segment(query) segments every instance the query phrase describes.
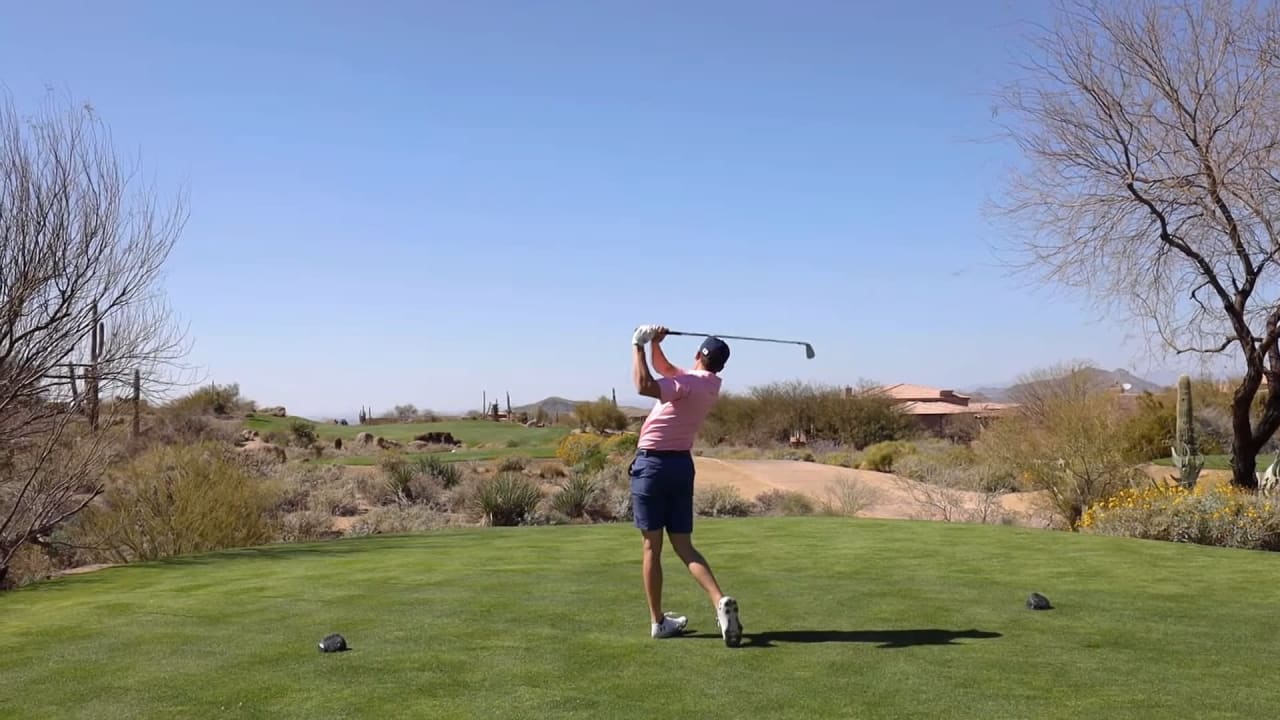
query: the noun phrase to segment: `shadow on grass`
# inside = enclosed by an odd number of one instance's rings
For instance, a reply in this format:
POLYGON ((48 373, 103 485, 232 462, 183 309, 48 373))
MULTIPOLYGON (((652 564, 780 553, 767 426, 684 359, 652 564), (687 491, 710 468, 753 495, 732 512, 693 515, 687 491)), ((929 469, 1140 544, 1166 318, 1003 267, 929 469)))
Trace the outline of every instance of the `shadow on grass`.
MULTIPOLYGON (((744 633, 742 647, 768 648, 775 647, 775 643, 789 644, 842 643, 861 643, 874 644, 880 648, 901 648, 932 645, 957 645, 956 640, 965 639, 990 639, 1003 637, 1002 633, 976 630, 905 629, 897 630, 805 630, 744 633)), ((691 637, 721 640, 721 635, 699 634, 691 637)))

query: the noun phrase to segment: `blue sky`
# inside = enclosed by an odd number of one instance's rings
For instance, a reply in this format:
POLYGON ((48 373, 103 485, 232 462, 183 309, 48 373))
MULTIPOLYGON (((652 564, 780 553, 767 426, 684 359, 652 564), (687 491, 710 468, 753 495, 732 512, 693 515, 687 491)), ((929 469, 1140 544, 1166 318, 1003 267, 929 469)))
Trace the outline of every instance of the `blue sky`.
MULTIPOLYGON (((35 107, 49 87, 95 106, 125 151, 136 153, 161 188, 186 185, 191 216, 169 266, 167 289, 194 342, 191 360, 216 382, 238 382, 249 397, 315 416, 406 402, 447 411, 479 407, 481 395, 509 392, 517 405, 553 394, 584 399, 617 390, 630 399, 630 330, 645 321, 691 330, 808 340, 818 353, 810 362, 794 347, 737 343, 725 380, 731 390, 774 380, 912 382, 960 388, 1010 380, 1025 370, 1078 358, 1155 374, 1140 342, 1055 288, 1035 288, 998 268, 988 246, 996 237, 981 208, 1013 157, 1006 147, 973 141, 992 134, 990 91, 1007 76, 1020 22, 1042 18, 1038 3, 658 2, 380 2, 69 3, 52 1, 7 7, 0 29, 0 83, 21 107, 35 107)), ((697 340, 673 338, 668 350, 678 361, 693 355, 697 340)))

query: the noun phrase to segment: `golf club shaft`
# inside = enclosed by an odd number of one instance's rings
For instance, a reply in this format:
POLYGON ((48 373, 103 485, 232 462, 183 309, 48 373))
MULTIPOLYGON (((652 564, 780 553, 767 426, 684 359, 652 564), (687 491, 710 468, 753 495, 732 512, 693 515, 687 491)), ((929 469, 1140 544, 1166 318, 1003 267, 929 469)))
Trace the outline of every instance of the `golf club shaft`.
POLYGON ((808 347, 810 344, 802 341, 787 340, 716 334, 695 332, 677 331, 668 331, 669 335, 687 336, 716 337, 724 339, 729 339, 790 344, 795 344, 808 347))

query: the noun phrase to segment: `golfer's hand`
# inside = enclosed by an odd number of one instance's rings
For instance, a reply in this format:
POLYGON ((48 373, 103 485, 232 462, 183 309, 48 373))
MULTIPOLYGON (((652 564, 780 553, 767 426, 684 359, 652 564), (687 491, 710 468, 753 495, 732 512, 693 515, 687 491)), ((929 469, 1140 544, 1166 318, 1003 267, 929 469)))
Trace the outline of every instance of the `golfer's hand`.
POLYGON ((656 333, 658 326, 649 324, 637 327, 633 335, 633 344, 637 346, 642 346, 652 340, 656 333))
POLYGON ((667 337, 669 330, 665 326, 657 325, 655 328, 651 341, 655 344, 659 344, 667 337))

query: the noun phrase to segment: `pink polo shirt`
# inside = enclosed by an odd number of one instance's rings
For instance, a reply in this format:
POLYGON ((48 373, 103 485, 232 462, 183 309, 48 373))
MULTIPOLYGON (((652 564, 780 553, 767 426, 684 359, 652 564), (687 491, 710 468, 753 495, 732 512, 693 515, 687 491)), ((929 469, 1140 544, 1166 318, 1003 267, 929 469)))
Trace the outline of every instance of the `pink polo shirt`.
POLYGON ((657 378, 661 396, 642 425, 638 441, 638 449, 687 451, 692 448, 701 425, 718 398, 722 379, 708 371, 680 369, 674 376, 657 378))

